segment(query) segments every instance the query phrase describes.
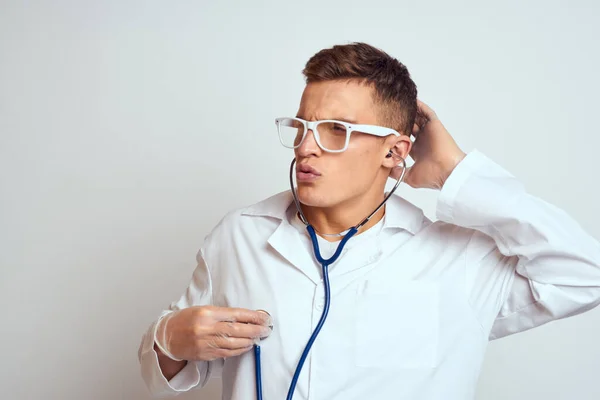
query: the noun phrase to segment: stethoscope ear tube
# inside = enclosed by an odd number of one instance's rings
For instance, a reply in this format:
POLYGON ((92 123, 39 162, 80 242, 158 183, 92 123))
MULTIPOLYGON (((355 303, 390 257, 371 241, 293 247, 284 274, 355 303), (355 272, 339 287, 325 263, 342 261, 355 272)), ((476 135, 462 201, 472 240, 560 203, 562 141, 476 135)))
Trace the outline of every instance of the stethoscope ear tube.
POLYGON ((309 225, 308 221, 303 213, 300 203, 298 199, 295 187, 294 178, 293 180, 294 172, 294 167, 296 162, 296 158, 293 158, 290 167, 289 175, 290 185, 296 207, 298 211, 300 218, 305 225, 307 226, 309 225))
POLYGON ((358 229, 365 225, 372 217, 374 215, 383 207, 390 197, 391 197, 402 182, 406 173, 407 168, 405 159, 399 156, 397 157, 401 159, 400 163, 402 167, 402 172, 400 176, 397 180, 394 186, 386 196, 384 199, 373 212, 356 226, 357 230, 358 229))

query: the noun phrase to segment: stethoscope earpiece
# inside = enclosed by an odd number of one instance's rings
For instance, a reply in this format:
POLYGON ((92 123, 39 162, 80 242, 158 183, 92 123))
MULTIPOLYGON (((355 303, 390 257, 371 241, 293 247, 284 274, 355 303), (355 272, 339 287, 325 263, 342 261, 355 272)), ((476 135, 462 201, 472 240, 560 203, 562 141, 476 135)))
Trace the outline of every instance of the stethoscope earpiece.
POLYGON ((405 159, 402 157, 393 153, 392 150, 389 150, 388 154, 384 157, 386 158, 390 158, 394 157, 399 161, 396 166, 398 167, 402 167, 405 171, 407 167, 405 159))

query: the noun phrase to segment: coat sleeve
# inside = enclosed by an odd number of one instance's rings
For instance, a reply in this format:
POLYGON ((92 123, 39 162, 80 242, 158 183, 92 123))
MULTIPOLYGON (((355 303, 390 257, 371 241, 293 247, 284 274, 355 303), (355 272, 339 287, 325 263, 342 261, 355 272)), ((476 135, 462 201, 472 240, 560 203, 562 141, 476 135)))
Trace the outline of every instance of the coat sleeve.
POLYGON ((484 325, 488 324, 491 340, 536 327, 554 320, 573 316, 591 309, 600 303, 600 244, 583 230, 578 224, 562 210, 526 192, 524 186, 512 175, 477 151, 473 151, 455 168, 442 189, 437 208, 437 216, 440 220, 473 230, 466 251, 465 261, 468 280, 471 286, 470 299, 479 313, 484 325))
POLYGON ((212 303, 212 289, 210 272, 204 256, 204 251, 200 250, 197 255, 197 264, 188 287, 179 299, 161 312, 159 316, 149 327, 143 336, 138 351, 138 356, 141 368, 141 375, 147 387, 154 397, 168 397, 197 388, 203 387, 211 375, 220 372, 222 365, 222 360, 209 361, 188 361, 187 365, 175 376, 168 382, 162 373, 158 361, 158 356, 154 348, 156 329, 161 318, 172 312, 192 306, 208 305, 212 303))

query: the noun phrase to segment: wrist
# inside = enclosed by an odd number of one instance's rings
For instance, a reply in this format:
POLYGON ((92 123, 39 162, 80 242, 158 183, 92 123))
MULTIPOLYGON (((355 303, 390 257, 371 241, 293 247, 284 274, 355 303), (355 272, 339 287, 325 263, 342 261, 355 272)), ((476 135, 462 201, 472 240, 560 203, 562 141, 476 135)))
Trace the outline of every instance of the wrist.
POLYGON ((443 187, 447 180, 455 169, 466 156, 466 153, 458 149, 457 151, 446 159, 442 168, 443 173, 442 174, 440 189, 443 187))
POLYGON ((172 314, 171 313, 164 316, 157 322, 156 327, 154 334, 154 346, 155 350, 158 349, 157 353, 161 355, 174 361, 184 361, 184 360, 174 356, 169 350, 169 343, 170 334, 167 330, 167 326, 172 314))

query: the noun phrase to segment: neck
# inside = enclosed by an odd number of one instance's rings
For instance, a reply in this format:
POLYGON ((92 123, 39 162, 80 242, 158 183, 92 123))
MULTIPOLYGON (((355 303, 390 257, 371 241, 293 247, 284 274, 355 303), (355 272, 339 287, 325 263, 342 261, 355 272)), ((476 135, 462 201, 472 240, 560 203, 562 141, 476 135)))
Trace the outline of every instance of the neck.
MULTIPOLYGON (((383 192, 376 194, 368 194, 345 201, 332 207, 314 207, 302 205, 303 212, 309 223, 315 228, 316 232, 329 241, 336 241, 341 240, 343 236, 331 236, 345 231, 356 225, 371 213, 383 200, 385 196, 383 192)), ((365 225, 360 228, 357 234, 364 232, 379 222, 383 217, 385 213, 385 206, 375 213, 365 225)))

